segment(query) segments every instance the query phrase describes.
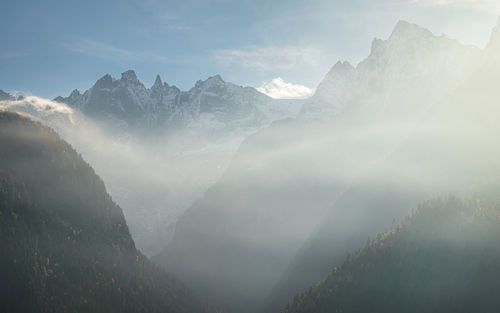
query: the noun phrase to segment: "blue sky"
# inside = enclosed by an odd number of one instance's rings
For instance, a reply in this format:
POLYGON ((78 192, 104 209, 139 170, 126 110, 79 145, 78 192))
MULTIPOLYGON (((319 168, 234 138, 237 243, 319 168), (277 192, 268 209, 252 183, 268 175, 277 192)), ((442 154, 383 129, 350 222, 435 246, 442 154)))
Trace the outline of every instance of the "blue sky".
POLYGON ((275 77, 314 88, 337 60, 348 60, 355 64, 367 55, 373 38, 386 38, 398 20, 403 19, 425 26, 437 34, 444 33, 465 43, 484 46, 500 12, 499 0, 352 0, 348 1, 320 0, 298 1, 225 0, 201 1, 197 0, 165 1, 156 0, 90 1, 33 1, 18 0, 3 2, 0 23, 0 89, 51 98, 61 94, 66 95, 73 89, 85 90, 106 72, 118 78, 124 70, 134 69, 141 80, 149 87, 158 73, 165 81, 187 90, 199 79, 218 74, 228 81, 243 85, 259 86, 275 77))

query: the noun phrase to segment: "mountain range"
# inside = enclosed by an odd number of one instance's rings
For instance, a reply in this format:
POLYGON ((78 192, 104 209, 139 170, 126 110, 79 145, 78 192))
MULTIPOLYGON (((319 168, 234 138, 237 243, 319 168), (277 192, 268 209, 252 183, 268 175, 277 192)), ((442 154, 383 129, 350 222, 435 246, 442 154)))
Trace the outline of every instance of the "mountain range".
POLYGON ((133 71, 125 71, 119 80, 105 75, 83 94, 76 90, 67 97, 58 97, 52 101, 31 96, 16 102, 14 97, 7 95, 1 106, 24 113, 53 128, 81 152, 85 159, 93 165, 103 178, 112 196, 123 208, 136 243, 146 255, 156 254, 171 240, 177 218, 221 176, 234 153, 245 137, 277 120, 295 117, 300 109, 302 100, 275 100, 250 87, 242 87, 225 81, 218 75, 199 81, 188 91, 182 91, 161 81, 159 76, 151 88, 146 88, 138 79, 133 71))
POLYGON ((114 79, 108 73, 99 79, 90 89, 81 94, 78 90, 74 90, 68 97, 56 97, 55 101, 65 103, 88 116, 99 120, 116 121, 136 129, 153 129, 163 134, 168 131, 175 131, 181 128, 200 128, 204 131, 213 132, 219 131, 232 132, 243 130, 254 130, 264 126, 277 119, 294 117, 299 109, 298 105, 290 105, 293 101, 283 101, 275 100, 259 92, 251 87, 243 87, 224 81, 219 74, 196 82, 195 86, 188 91, 181 91, 178 87, 164 83, 158 75, 153 85, 149 90, 139 81, 134 71, 129 70, 121 74, 121 79, 114 79))
POLYGON ((485 52, 474 46, 467 46, 445 36, 434 36, 429 30, 405 21, 399 21, 387 40, 373 39, 370 55, 355 67, 346 61, 336 63, 319 85, 315 94, 302 108, 299 117, 303 119, 320 119, 327 120, 344 113, 354 115, 351 111, 356 111, 355 115, 375 119, 417 119, 442 95, 456 87, 481 65, 485 57, 485 52))
POLYGON ((398 23, 388 40, 373 40, 370 56, 355 67, 345 62, 338 62, 326 76, 313 97, 305 101, 297 120, 276 123, 246 138, 222 178, 179 219, 173 240, 162 253, 153 259, 196 290, 210 295, 230 311, 245 312, 276 312, 296 294, 322 278, 347 250, 361 246, 368 237, 387 228, 392 220, 402 218, 420 202, 437 193, 456 192, 461 195, 478 184, 486 172, 496 173, 497 146, 490 136, 496 132, 492 114, 483 125, 478 117, 484 112, 495 112, 494 101, 497 97, 491 84, 498 80, 492 51, 497 31, 493 32, 491 42, 485 50, 465 45, 444 36, 436 36, 424 28, 403 21, 398 23), (466 169, 446 181, 447 172, 440 169, 444 166, 450 171, 455 167, 466 169), (478 158, 464 152, 471 147, 489 152, 478 158), (472 84, 473 77, 483 77, 481 81, 472 84), (453 122, 453 117, 459 117, 464 124, 453 122), (474 113, 469 120, 465 112, 474 113), (485 127, 478 132, 478 124, 485 127))
POLYGON ((184 92, 157 79, 151 88, 146 88, 132 71, 125 71, 119 80, 106 74, 84 93, 75 90, 67 97, 58 97, 52 101, 31 96, 19 99, 0 91, 1 107, 20 112, 53 127, 97 169, 114 199, 125 209, 123 213, 107 193, 103 183, 73 150, 48 129, 11 113, 2 113, 4 149, 0 150, 4 176, 0 176, 3 217, 3 245, 8 253, 1 263, 15 270, 1 289, 9 295, 9 284, 16 286, 10 306, 42 307, 42 311, 78 306, 90 311, 115 311, 139 310, 150 303, 149 311, 212 311, 195 294, 202 295, 226 311, 246 313, 299 312, 427 311, 431 312, 486 311, 498 305, 491 296, 497 285, 483 271, 489 268, 496 278, 494 238, 498 215, 496 208, 485 204, 498 203, 496 183, 500 177, 500 146, 495 136, 499 132, 500 24, 493 30, 489 44, 483 49, 464 44, 402 20, 386 40, 374 39, 369 56, 356 66, 340 60, 327 74, 311 98, 299 101, 271 99, 254 89, 231 84, 215 75, 184 92), (480 200, 464 202, 452 197, 431 202, 412 215, 411 210, 426 199, 449 193, 480 200), (53 258, 67 261, 62 273, 55 268, 53 258), (156 268, 138 250, 145 251, 163 270, 156 268), (20 266, 16 265, 21 255, 35 254, 20 266), (34 300, 24 303, 15 294, 29 295, 34 300), (53 232, 38 231, 48 221, 53 232), (464 258, 447 269, 448 259, 464 258), (479 248, 479 262, 466 258, 475 254, 479 248), (64 299, 66 287, 75 298, 64 299), (96 271, 95 261, 106 265, 96 271), (375 240, 368 238, 389 229, 375 240), (486 239, 472 245, 469 239, 486 239), (97 280, 99 293, 92 293, 97 280), (95 240, 104 237, 105 246, 95 240), (344 253, 358 250, 353 257, 344 253))

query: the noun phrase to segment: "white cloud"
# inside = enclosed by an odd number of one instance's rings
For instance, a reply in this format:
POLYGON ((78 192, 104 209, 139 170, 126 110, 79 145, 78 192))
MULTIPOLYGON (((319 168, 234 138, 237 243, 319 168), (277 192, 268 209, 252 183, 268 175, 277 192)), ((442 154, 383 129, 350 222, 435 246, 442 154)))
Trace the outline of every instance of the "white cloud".
POLYGON ((269 82, 268 82, 257 88, 258 91, 276 99, 302 99, 310 97, 314 93, 315 89, 311 88, 301 85, 289 83, 285 81, 280 77, 278 77, 269 82))
POLYGON ((73 109, 68 106, 68 105, 51 100, 34 96, 27 96, 22 100, 6 101, 2 101, 0 106, 4 108, 11 108, 13 109, 23 107, 28 107, 33 110, 47 114, 59 113, 66 114, 73 114, 73 109))
POLYGON ((57 113, 71 114, 73 113, 73 109, 68 106, 68 105, 51 100, 34 96, 27 96, 25 100, 25 101, 29 103, 35 108, 39 110, 49 111, 52 113, 59 112, 57 113))
POLYGON ((472 9, 484 11, 492 12, 497 14, 500 13, 500 0, 410 0, 413 4, 429 6, 447 6, 465 9, 472 9))
POLYGON ((222 49, 213 51, 215 60, 225 65, 235 66, 240 66, 254 70, 265 72, 276 70, 290 70, 295 69, 301 65, 316 66, 319 60, 322 55, 322 51, 318 49, 310 47, 290 46, 264 47, 254 46, 250 46, 237 49, 222 49))
POLYGON ((0 101, 0 110, 9 110, 17 112, 30 118, 39 121, 48 121, 50 120, 55 122, 65 120, 74 123, 74 111, 68 105, 47 99, 34 96, 26 96, 23 100, 5 101, 0 101))

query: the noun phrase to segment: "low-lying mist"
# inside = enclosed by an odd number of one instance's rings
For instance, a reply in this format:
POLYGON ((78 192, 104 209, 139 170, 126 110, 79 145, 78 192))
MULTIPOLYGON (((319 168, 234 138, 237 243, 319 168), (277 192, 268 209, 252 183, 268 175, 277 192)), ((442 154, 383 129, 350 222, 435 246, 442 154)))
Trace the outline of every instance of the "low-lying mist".
POLYGON ((454 194, 458 196, 471 197, 500 176, 499 147, 495 138, 500 129, 497 125, 500 95, 495 87, 500 79, 499 61, 491 56, 499 49, 491 44, 484 50, 460 44, 444 37, 438 37, 414 25, 401 22, 387 41, 374 40, 370 56, 355 68, 340 62, 333 68, 319 87, 315 96, 305 103, 298 119, 278 122, 246 139, 221 179, 179 219, 173 241, 155 260, 201 293, 209 295, 231 312, 279 311, 291 298, 323 278, 335 264, 339 263, 346 252, 360 248, 369 237, 384 231, 405 217, 422 201, 440 195, 454 194))
POLYGON ((0 102, 2 108, 17 111, 52 127, 66 140, 74 146, 93 167, 105 182, 108 190, 114 199, 123 209, 133 237, 138 247, 145 253, 151 255, 159 252, 172 238, 176 221, 186 208, 220 177, 242 139, 242 134, 230 134, 221 138, 194 131, 177 132, 173 135, 150 137, 140 136, 111 129, 87 117, 80 112, 64 104, 30 95, 25 100, 0 102))
MULTIPOLYGON (((280 120, 255 132, 229 131, 215 135, 200 129, 183 129, 159 136, 119 131, 64 104, 34 97, 23 100, 0 102, 2 107, 24 113, 51 126, 78 150, 102 177, 110 193, 122 208, 137 246, 178 279, 228 312, 280 312, 293 297, 325 277, 334 266, 341 263, 346 252, 360 249, 369 238, 396 225, 424 200, 448 194, 485 201, 499 200, 494 187, 500 176, 500 144, 498 140, 500 113, 500 60, 500 25, 494 30, 491 43, 484 49, 468 46, 405 22, 400 22, 387 40, 374 40, 370 55, 356 67, 338 62, 326 76, 313 97, 305 101, 297 118, 280 120)), ((225 83, 218 77, 217 84, 225 83)))

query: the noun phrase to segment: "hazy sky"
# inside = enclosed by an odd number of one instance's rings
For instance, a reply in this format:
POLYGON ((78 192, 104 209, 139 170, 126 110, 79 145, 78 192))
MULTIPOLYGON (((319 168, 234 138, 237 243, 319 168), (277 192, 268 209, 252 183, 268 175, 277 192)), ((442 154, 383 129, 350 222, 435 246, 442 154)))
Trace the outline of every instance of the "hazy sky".
POLYGON ((153 83, 156 74, 160 74, 164 80, 183 89, 191 88, 196 81, 218 73, 228 81, 257 87, 274 78, 281 77, 286 81, 314 88, 334 63, 340 59, 357 63, 367 55, 373 38, 386 38, 398 20, 403 19, 425 26, 437 34, 444 33, 463 42, 484 47, 500 12, 500 0, 307 0, 272 1, 266 0, 183 0, 169 1, 152 0, 96 1, 55 0, 35 1, 16 0, 3 2, 0 23, 0 89, 23 92, 51 98, 61 94, 66 95, 74 88, 86 89, 98 78, 108 72, 117 78, 126 69, 135 69, 139 78, 148 86, 153 83))

